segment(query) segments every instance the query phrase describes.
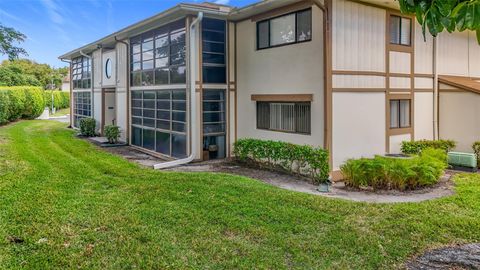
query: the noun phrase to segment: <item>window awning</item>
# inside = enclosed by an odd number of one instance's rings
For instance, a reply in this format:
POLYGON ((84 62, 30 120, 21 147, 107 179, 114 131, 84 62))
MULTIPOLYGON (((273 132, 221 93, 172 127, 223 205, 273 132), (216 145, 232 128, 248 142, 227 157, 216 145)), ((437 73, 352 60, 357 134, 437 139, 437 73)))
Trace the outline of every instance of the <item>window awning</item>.
POLYGON ((456 87, 461 89, 479 94, 480 94, 480 82, 477 81, 469 77, 456 76, 440 75, 439 78, 439 82, 451 86, 456 87))

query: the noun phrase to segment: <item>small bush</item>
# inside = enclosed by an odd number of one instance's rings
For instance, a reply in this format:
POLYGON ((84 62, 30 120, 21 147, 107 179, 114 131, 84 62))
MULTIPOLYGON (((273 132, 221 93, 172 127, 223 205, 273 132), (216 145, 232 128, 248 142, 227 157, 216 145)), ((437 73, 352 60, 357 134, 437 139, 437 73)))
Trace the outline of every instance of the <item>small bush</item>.
POLYGON ((96 122, 95 119, 91 118, 82 118, 80 121, 80 131, 83 136, 94 137, 95 135, 96 122))
POLYGON ((452 140, 421 140, 417 141, 406 141, 402 142, 401 149, 402 153, 412 155, 417 155, 421 153, 424 149, 428 148, 441 149, 445 151, 445 152, 449 152, 450 151, 456 147, 456 142, 452 140))
POLYGON ((110 144, 114 144, 117 143, 120 137, 120 127, 115 125, 108 125, 104 127, 105 136, 106 136, 110 144))
POLYGON ((253 162, 258 165, 274 169, 279 167, 289 172, 309 177, 313 183, 319 183, 329 178, 329 154, 327 150, 306 145, 297 145, 289 143, 277 141, 271 141, 252 139, 241 139, 234 143, 234 153, 237 159, 241 161, 253 162))
POLYGON ((10 112, 9 121, 15 121, 21 118, 25 109, 25 105, 26 97, 25 92, 20 90, 12 90, 7 92, 9 95, 10 102, 10 106, 9 108, 10 112))
POLYGON ((341 166, 341 170, 344 177, 346 185, 357 188, 364 187, 371 187, 376 190, 379 189, 395 189, 402 190, 428 186, 436 184, 447 167, 447 153, 442 149, 427 148, 423 150, 421 154, 410 158, 393 158, 380 156, 370 159, 365 158, 354 160, 348 160, 345 164, 341 166))
POLYGON ((480 168, 480 141, 477 141, 472 144, 472 148, 476 156, 477 160, 477 164, 480 168))

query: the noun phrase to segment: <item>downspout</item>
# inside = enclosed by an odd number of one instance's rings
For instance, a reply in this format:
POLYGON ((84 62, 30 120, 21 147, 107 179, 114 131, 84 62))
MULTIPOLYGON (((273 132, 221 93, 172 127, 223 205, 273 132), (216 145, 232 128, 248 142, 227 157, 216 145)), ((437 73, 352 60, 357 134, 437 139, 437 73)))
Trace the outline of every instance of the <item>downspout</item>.
POLYGON ((189 163, 194 160, 197 152, 197 148, 196 141, 193 137, 195 132, 197 129, 197 124, 195 115, 196 109, 196 68, 196 54, 197 50, 196 43, 196 27, 203 19, 203 12, 199 12, 198 17, 194 20, 190 26, 189 37, 189 54, 190 76, 189 80, 190 86, 190 109, 189 107, 190 115, 190 127, 189 131, 190 135, 191 153, 187 158, 166 162, 153 165, 154 169, 164 169, 185 164, 189 163))
MULTIPOLYGON (((73 106, 73 100, 72 81, 72 69, 71 60, 67 60, 62 58, 60 58, 61 61, 69 64, 69 85, 70 103, 69 105, 70 109, 70 124, 68 128, 72 128, 73 127, 72 123, 73 113, 72 114, 73 106)), ((63 85, 63 82, 62 83, 63 85)))
POLYGON ((83 56, 89 59, 91 63, 91 101, 91 117, 94 118, 94 112, 95 108, 94 103, 95 105, 94 92, 94 67, 93 58, 90 56, 86 54, 81 50, 78 52, 83 56))
MULTIPOLYGON (((117 39, 116 35, 114 38, 116 42, 123 43, 126 47, 126 82, 127 104, 127 115, 126 138, 127 144, 130 144, 130 112, 130 69, 130 54, 129 49, 130 51, 130 46, 127 42, 120 40, 117 39)), ((115 67, 116 65, 116 78, 117 82, 115 83, 118 83, 119 79, 118 69, 119 57, 118 53, 115 53, 117 57, 115 67)), ((118 120, 117 123, 118 125, 118 120)))
POLYGON ((437 39, 435 36, 433 39, 433 70, 434 84, 433 103, 433 117, 434 115, 433 124, 433 139, 438 141, 439 137, 439 93, 438 72, 438 48, 437 39))

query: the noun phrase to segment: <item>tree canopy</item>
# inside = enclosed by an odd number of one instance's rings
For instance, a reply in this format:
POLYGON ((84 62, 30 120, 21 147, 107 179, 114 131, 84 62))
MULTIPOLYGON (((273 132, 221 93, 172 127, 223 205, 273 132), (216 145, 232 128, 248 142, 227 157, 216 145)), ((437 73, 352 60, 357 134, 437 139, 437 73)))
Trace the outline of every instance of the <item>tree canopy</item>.
POLYGON ((435 37, 446 29, 449 33, 457 30, 461 32, 467 30, 475 31, 479 44, 480 42, 480 0, 398 0, 399 2, 402 13, 415 14, 417 20, 422 26, 424 36, 425 36, 427 28, 431 35, 435 37))
POLYGON ((0 65, 0 85, 7 86, 41 86, 45 88, 51 84, 52 77, 54 83, 57 88, 61 86, 63 78, 68 74, 68 67, 60 68, 53 68, 47 64, 40 64, 28 59, 18 59, 16 60, 5 60, 0 65))
POLYGON ((0 54, 7 55, 10 60, 17 59, 20 55, 28 56, 27 52, 22 48, 15 46, 15 43, 23 42, 26 38, 26 36, 13 28, 4 26, 0 23, 0 54))

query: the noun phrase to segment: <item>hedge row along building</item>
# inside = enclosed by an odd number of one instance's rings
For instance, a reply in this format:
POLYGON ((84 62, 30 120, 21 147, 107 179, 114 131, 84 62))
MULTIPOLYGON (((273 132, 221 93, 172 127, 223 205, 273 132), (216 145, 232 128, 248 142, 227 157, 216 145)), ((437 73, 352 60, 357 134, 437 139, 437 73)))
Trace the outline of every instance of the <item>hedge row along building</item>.
POLYGON ((121 127, 123 140, 148 153, 174 159, 182 158, 193 154, 196 160, 222 158, 232 155, 232 143, 241 138, 271 139, 324 147, 330 150, 332 167, 335 171, 346 159, 399 152, 401 141, 440 138, 458 140, 458 150, 469 151, 471 142, 479 139, 480 48, 473 33, 442 33, 437 39, 427 36, 425 41, 420 26, 413 17, 401 15, 394 0, 305 0, 265 0, 242 8, 207 3, 199 4, 180 4, 159 14, 61 56, 63 60, 71 60, 72 122, 76 128, 80 118, 95 117, 100 134, 106 124, 115 123, 121 127))

